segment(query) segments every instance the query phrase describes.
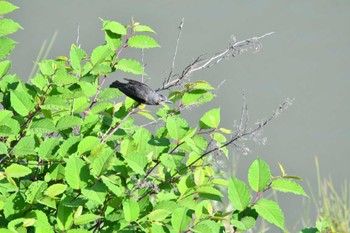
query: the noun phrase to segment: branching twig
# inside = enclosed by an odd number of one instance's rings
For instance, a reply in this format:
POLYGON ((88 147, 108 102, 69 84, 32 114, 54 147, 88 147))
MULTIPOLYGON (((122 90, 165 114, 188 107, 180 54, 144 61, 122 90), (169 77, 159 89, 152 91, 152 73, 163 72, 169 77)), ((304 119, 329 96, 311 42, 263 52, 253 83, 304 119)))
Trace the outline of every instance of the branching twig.
POLYGON ((230 44, 227 49, 221 52, 215 54, 206 58, 202 55, 198 56, 194 61, 183 70, 181 74, 173 74, 172 69, 169 76, 164 82, 162 87, 155 91, 165 90, 183 83, 184 79, 196 72, 203 69, 208 68, 222 61, 223 59, 231 57, 235 57, 240 54, 244 52, 252 49, 258 52, 262 48, 262 44, 259 40, 274 33, 275 32, 271 32, 263 35, 259 37, 252 37, 252 38, 237 42, 234 40, 230 44))

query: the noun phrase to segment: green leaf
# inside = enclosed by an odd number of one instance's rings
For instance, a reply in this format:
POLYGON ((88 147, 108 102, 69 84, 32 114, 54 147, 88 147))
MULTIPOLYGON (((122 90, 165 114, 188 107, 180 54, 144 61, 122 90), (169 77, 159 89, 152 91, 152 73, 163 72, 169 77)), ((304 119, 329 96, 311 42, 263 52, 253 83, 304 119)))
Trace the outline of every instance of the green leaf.
MULTIPOLYGON (((7 57, 11 52, 14 48, 16 44, 17 43, 13 40, 9 38, 5 37, 1 37, 0 40, 0 59, 3 59, 7 57)), ((0 5, 1 3, 3 1, 0 1, 0 5)), ((0 8, 1 10, 1 5, 0 8)))
POLYGON ((38 153, 39 157, 47 161, 52 161, 53 157, 54 159, 55 157, 56 152, 59 148, 60 139, 59 138, 51 137, 53 138, 49 138, 40 145, 38 153))
POLYGON ((171 211, 164 209, 157 209, 155 210, 154 210, 148 214, 148 219, 151 221, 158 221, 160 222, 166 219, 171 213, 171 211))
POLYGON ((64 95, 55 95, 53 96, 48 96, 45 101, 44 104, 44 105, 39 106, 42 108, 40 109, 53 110, 67 110, 69 109, 67 101, 63 96, 64 95))
POLYGON ((189 129, 188 124, 185 119, 184 119, 177 117, 168 117, 166 121, 166 127, 168 131, 170 137, 178 141, 180 141, 186 134, 189 129))
POLYGON ((56 72, 52 79, 54 84, 56 84, 58 86, 65 86, 70 84, 77 83, 79 80, 74 76, 64 72, 56 72))
POLYGON ((17 9, 18 7, 9 2, 5 1, 0 1, 0 15, 4 15, 9 13, 17 9))
POLYGON ((192 218, 187 208, 181 207, 182 208, 178 208, 173 211, 171 219, 171 223, 174 228, 175 231, 178 232, 182 232, 188 229, 189 225, 191 222, 192 218))
POLYGON ((126 30, 125 26, 124 26, 118 22, 114 21, 102 20, 103 22, 103 28, 105 31, 108 30, 114 33, 122 35, 126 35, 127 34, 127 30, 126 30))
POLYGON ((83 59, 87 57, 87 56, 86 52, 82 49, 77 47, 73 44, 71 47, 70 54, 70 59, 72 68, 79 74, 81 74, 82 70, 82 65, 81 63, 83 59))
POLYGON ((47 183, 39 180, 39 181, 32 182, 25 193, 27 197, 26 200, 29 204, 33 204, 35 203, 42 198, 45 189, 46 191, 47 187, 47 183))
POLYGON ((74 219, 74 224, 77 225, 87 224, 88 223, 96 220, 97 219, 103 218, 103 217, 98 215, 92 214, 84 214, 74 219))
POLYGON ((108 189, 118 197, 122 195, 124 191, 124 189, 121 184, 121 180, 120 177, 114 175, 106 177, 107 176, 101 176, 101 178, 103 182, 108 188, 108 189))
POLYGON ((116 64, 115 68, 118 70, 123 70, 121 71, 132 73, 137 75, 142 74, 144 74, 142 64, 136 60, 130 59, 122 59, 116 64))
POLYGON ((277 203, 271 200, 264 199, 260 199, 255 203, 254 208, 260 216, 269 222, 284 230, 284 215, 277 203))
POLYGON ((316 228, 311 227, 309 228, 304 228, 298 233, 322 233, 316 228))
POLYGON ((30 130, 35 133, 48 133, 53 132, 55 131, 55 127, 52 121, 53 120, 51 120, 47 118, 43 118, 36 121, 33 121, 30 126, 30 130))
POLYGON ((93 162, 91 166, 92 166, 92 172, 97 176, 95 177, 99 177, 102 175, 111 167, 113 160, 115 152, 111 149, 109 147, 103 149, 102 153, 98 154, 96 159, 93 162))
POLYGON ((134 35, 136 36, 132 36, 128 41, 128 46, 135 48, 147 49, 150 48, 160 47, 158 43, 152 38, 148 36, 144 35, 134 35))
POLYGON ((131 199, 123 202, 123 211, 125 219, 128 222, 132 222, 137 220, 139 216, 140 212, 140 208, 137 201, 135 199, 131 199))
POLYGON ((220 121, 220 108, 216 108, 211 110, 207 112, 206 112, 200 120, 199 124, 201 129, 212 129, 212 128, 216 129, 219 127, 220 121))
POLYGON ((82 189, 82 191, 81 191, 85 198, 86 198, 90 201, 92 201, 98 204, 99 205, 103 205, 106 199, 107 192, 107 188, 102 182, 98 182, 98 183, 94 185, 91 187, 82 189))
POLYGON ((223 197, 223 194, 217 189, 211 186, 201 186, 196 189, 196 192, 203 194, 209 194, 221 197, 223 197))
POLYGON ((57 123, 56 128, 56 130, 60 131, 69 128, 73 128, 75 126, 79 126, 83 124, 83 120, 81 118, 74 116, 62 116, 57 123))
POLYGON ((40 89, 44 89, 44 87, 46 87, 48 83, 47 80, 42 74, 38 73, 35 77, 30 80, 32 84, 33 84, 40 89))
POLYGON ((69 229, 73 223, 73 209, 69 207, 64 206, 61 202, 59 206, 58 205, 57 216, 57 225, 60 230, 61 231, 65 231, 69 229))
POLYGON ((156 34, 156 33, 151 27, 144 25, 138 25, 136 26, 132 29, 136 32, 150 32, 156 34))
POLYGON ((182 98, 182 102, 184 105, 199 104, 201 99, 208 93, 206 90, 202 90, 198 89, 199 90, 192 90, 185 93, 182 98))
POLYGON ((290 192, 298 195, 302 195, 307 196, 307 195, 303 189, 299 184, 292 180, 281 179, 277 179, 272 182, 271 187, 274 191, 275 190, 283 192, 290 192))
POLYGON ((11 19, 0 19, 0 35, 1 37, 7 35, 11 34, 15 32, 19 29, 22 28, 19 24, 11 19))
POLYGON ((91 150, 95 147, 100 144, 100 139, 96 137, 92 136, 88 136, 84 138, 80 141, 80 142, 78 146, 78 152, 81 154, 83 154, 91 150))
POLYGON ((86 178, 87 174, 86 169, 83 169, 86 165, 84 161, 78 157, 76 156, 71 156, 66 160, 65 175, 66 181, 71 188, 76 189, 80 189, 86 187, 86 182, 83 181, 82 178, 86 178))
POLYGON ((44 76, 50 76, 54 74, 57 67, 56 63, 54 62, 56 61, 50 60, 45 60, 40 63, 38 63, 39 68, 41 72, 44 76))
POLYGON ((250 185, 251 188, 256 192, 260 192, 264 190, 269 184, 270 183, 271 175, 270 169, 267 163, 264 161, 258 158, 251 165, 248 172, 248 181, 250 185))
POLYGON ((10 68, 11 68, 11 63, 12 65, 11 61, 7 60, 0 62, 0 78, 4 77, 7 73, 10 68))
POLYGON ((1 142, 0 143, 0 154, 6 154, 4 155, 8 154, 8 149, 5 143, 1 142))
POLYGON ((133 152, 132 152, 125 157, 125 160, 130 168, 138 174, 145 175, 145 167, 147 164, 147 160, 146 156, 135 151, 133 152))
POLYGON ((32 171, 32 170, 25 166, 13 163, 5 169, 5 172, 6 176, 16 178, 23 177, 30 174, 32 171))
POLYGON ((246 216, 239 220, 233 219, 231 219, 230 223, 231 221, 232 226, 236 227, 238 231, 246 231, 252 229, 255 225, 256 220, 252 217, 250 216, 246 216))
POLYGON ((35 154, 35 140, 33 136, 27 136, 20 139, 20 140, 14 148, 13 153, 14 155, 18 157, 22 157, 27 155, 31 155, 35 154))
POLYGON ((110 56, 113 52, 109 46, 105 45, 103 45, 96 47, 93 51, 91 57, 91 61, 94 67, 95 66, 102 62, 110 56))
POLYGON ((67 185, 58 183, 56 184, 54 184, 47 188, 47 190, 45 190, 44 194, 52 198, 54 198, 59 195, 63 193, 64 193, 67 188, 67 185))
POLYGON ((109 100, 114 99, 122 95, 122 91, 121 93, 118 89, 114 88, 107 88, 103 89, 100 93, 100 94, 97 99, 99 101, 105 101, 109 100))
POLYGON ((220 225, 216 222, 209 220, 205 220, 196 225, 192 230, 196 233, 214 233, 225 232, 222 230, 220 230, 220 225))
POLYGON ((28 116, 28 113, 34 110, 34 106, 35 106, 31 97, 29 94, 23 91, 15 90, 14 90, 9 93, 11 93, 10 96, 11 105, 17 113, 18 113, 22 116, 28 116))
POLYGON ((251 201, 251 195, 245 183, 233 177, 232 176, 229 183, 228 192, 228 196, 234 208, 240 211, 242 211, 246 209, 249 205, 251 201))

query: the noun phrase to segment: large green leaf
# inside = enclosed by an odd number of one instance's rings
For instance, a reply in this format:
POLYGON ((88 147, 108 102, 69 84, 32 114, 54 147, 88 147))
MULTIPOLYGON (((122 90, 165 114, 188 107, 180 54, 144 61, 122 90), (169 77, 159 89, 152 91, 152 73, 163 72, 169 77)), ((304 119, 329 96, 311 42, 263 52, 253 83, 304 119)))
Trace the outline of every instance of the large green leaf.
POLYGON ((80 142, 78 146, 78 152, 81 154, 88 152, 100 144, 100 139, 96 137, 92 136, 88 136, 84 138, 80 141, 80 142))
POLYGON ((133 152, 132 152, 125 157, 125 160, 130 168, 138 174, 144 175, 145 173, 145 167, 147 164, 147 160, 146 156, 135 151, 133 152))
POLYGON ((22 157, 28 155, 32 155, 36 153, 35 150, 36 144, 35 140, 33 136, 27 136, 20 139, 20 140, 14 148, 13 150, 13 154, 18 157, 22 157))
POLYGON ((170 137, 178 141, 184 137, 189 129, 188 124, 185 119, 184 119, 177 117, 168 117, 166 121, 166 127, 168 131, 170 137))
POLYGON ((30 126, 30 130, 35 133, 48 133, 53 132, 55 131, 55 127, 52 121, 53 120, 51 120, 47 118, 43 118, 32 122, 30 126))
POLYGON ((255 203, 254 208, 260 216, 269 222, 284 230, 284 215, 282 211, 277 203, 271 200, 264 199, 260 199, 255 203))
POLYGON ((38 181, 32 182, 25 193, 27 198, 26 197, 26 202, 30 203, 28 204, 33 204, 40 200, 43 196, 44 195, 44 191, 46 190, 48 185, 47 184, 46 182, 40 180, 38 181))
POLYGON ((94 185, 91 187, 82 189, 82 191, 81 191, 85 198, 86 198, 90 201, 92 201, 98 204, 99 205, 103 205, 105 201, 107 193, 107 188, 102 182, 98 182, 98 183, 94 185))
POLYGON ((136 60, 130 59, 122 59, 116 64, 115 68, 118 70, 123 70, 121 71, 132 73, 137 75, 140 74, 144 74, 142 64, 136 60))
POLYGON ((5 172, 6 176, 16 178, 23 177, 31 173, 32 171, 32 170, 25 166, 13 163, 5 169, 5 172))
POLYGON ((64 193, 67 188, 67 185, 58 183, 56 184, 54 184, 49 187, 45 190, 44 194, 52 198, 54 198, 59 195, 63 193, 64 193))
POLYGON ((96 160, 95 158, 91 165, 93 174, 97 177, 99 177, 105 173, 111 166, 113 161, 115 152, 110 148, 108 146, 107 148, 103 148, 102 152, 98 154, 96 160))
POLYGON ((103 21, 103 28, 104 30, 108 30, 116 34, 125 35, 127 34, 127 30, 126 30, 125 26, 124 26, 118 22, 114 21, 105 20, 101 20, 103 21))
POLYGON ((77 225, 81 225, 86 224, 90 222, 94 221, 98 219, 103 218, 103 217, 98 215, 92 214, 84 214, 82 215, 81 215, 76 218, 74 218, 74 224, 77 225))
POLYGON ((79 126, 83 124, 83 120, 81 118, 74 116, 64 116, 60 118, 56 125, 56 129, 59 131, 69 128, 71 128, 75 126, 79 126))
POLYGON ((250 185, 250 186, 254 191, 259 192, 263 191, 269 184, 270 183, 271 175, 270 169, 267 163, 264 161, 258 158, 251 165, 248 172, 248 181, 250 185))
POLYGON ((89 172, 87 166, 84 161, 80 158, 76 156, 70 156, 66 161, 65 173, 65 177, 66 181, 71 188, 75 189, 79 189, 83 188, 87 185, 85 181, 88 177, 89 176, 89 172))
POLYGON ((123 202, 123 210, 124 216, 126 221, 131 222, 135 221, 138 219, 140 212, 140 208, 137 201, 135 199, 131 199, 123 202))
POLYGON ((282 179, 277 179, 272 182, 271 187, 274 191, 275 190, 283 192, 290 192, 298 195, 302 195, 307 196, 301 185, 292 180, 282 179))
MULTIPOLYGON (((5 37, 1 37, 0 40, 0 59, 3 59, 9 55, 14 48, 16 44, 17 43, 13 40, 9 38, 5 37)), ((1 3, 3 1, 0 1, 0 5, 1 3)), ((1 6, 0 8, 1 10, 1 6)))
POLYGON ((60 138, 59 138, 51 137, 53 138, 49 138, 40 145, 38 153, 39 157, 43 159, 44 160, 50 161, 54 160, 55 156, 56 153, 59 148, 60 138))
POLYGON ((251 199, 251 195, 245 183, 233 177, 230 180, 228 190, 228 196, 234 208, 240 211, 242 211, 248 207, 250 203, 251 199))
POLYGON ((70 228, 73 223, 73 208, 67 207, 60 203, 60 204, 58 207, 56 221, 57 219, 57 225, 60 231, 64 232, 70 228))
POLYGON ((220 108, 216 108, 214 109, 209 110, 211 111, 206 112, 200 120, 200 128, 203 129, 212 129, 212 128, 216 129, 219 127, 220 121, 220 108))
POLYGON ((9 13, 17 9, 18 7, 9 2, 5 1, 0 1, 0 15, 4 15, 9 13))
POLYGON ((191 223, 192 218, 187 208, 183 207, 179 208, 178 208, 173 211, 171 219, 171 223, 173 227, 176 232, 182 232, 189 228, 189 224, 191 223))
POLYGON ((134 35, 136 36, 132 36, 128 41, 128 45, 131 47, 136 48, 146 49, 151 48, 160 47, 158 43, 152 38, 148 36, 144 35, 134 35))
POLYGON ((11 34, 15 32, 19 29, 22 28, 19 24, 11 19, 0 19, 0 36, 3 36, 11 34))
POLYGON ((17 90, 12 90, 10 96, 11 105, 14 109, 14 110, 22 116, 28 116, 28 113, 34 110, 34 107, 35 105, 33 101, 31 96, 27 93, 23 91, 17 90))
POLYGON ((70 57, 71 65, 75 71, 79 74, 81 74, 82 70, 82 65, 81 63, 83 59, 87 57, 87 56, 86 52, 82 49, 77 47, 73 44, 71 47, 70 53, 70 57))
POLYGON ((237 230, 242 231, 246 231, 253 228, 256 222, 256 221, 253 217, 249 216, 246 216, 239 220, 233 219, 231 219, 230 223, 231 221, 232 226, 236 227, 237 230))
POLYGON ((182 98, 182 102, 184 105, 201 104, 200 99, 205 98, 203 97, 209 93, 205 90, 197 89, 196 90, 192 90, 185 93, 182 98))
POLYGON ((91 57, 91 61, 94 67, 95 66, 102 62, 113 53, 113 52, 109 46, 105 45, 103 45, 96 47, 93 51, 91 57))

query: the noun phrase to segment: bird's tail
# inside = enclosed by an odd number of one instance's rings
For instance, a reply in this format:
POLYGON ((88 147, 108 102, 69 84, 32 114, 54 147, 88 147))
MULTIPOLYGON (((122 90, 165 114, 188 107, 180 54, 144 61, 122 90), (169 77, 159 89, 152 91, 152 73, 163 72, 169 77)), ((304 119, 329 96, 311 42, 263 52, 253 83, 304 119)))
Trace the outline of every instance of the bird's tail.
POLYGON ((113 81, 115 82, 111 83, 109 87, 114 88, 118 88, 119 90, 119 86, 120 87, 122 83, 116 80, 117 81, 113 81))

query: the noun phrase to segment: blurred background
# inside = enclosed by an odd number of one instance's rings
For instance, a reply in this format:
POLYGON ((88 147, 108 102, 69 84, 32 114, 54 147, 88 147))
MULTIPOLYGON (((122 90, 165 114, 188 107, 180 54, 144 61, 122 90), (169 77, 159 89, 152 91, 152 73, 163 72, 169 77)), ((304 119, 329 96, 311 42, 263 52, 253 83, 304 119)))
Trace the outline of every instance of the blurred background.
MULTIPOLYGON (((155 88, 160 86, 170 69, 181 19, 185 19, 174 71, 179 72, 200 54, 211 54, 226 49, 232 35, 241 40, 271 32, 276 33, 261 40, 263 47, 259 53, 247 53, 223 62, 209 69, 195 73, 190 79, 196 80, 201 79, 209 81, 213 86, 217 86, 226 79, 213 102, 186 112, 193 123, 197 122, 203 113, 214 107, 220 106, 222 116, 221 127, 232 128, 234 120, 239 120, 242 104, 242 93, 245 92, 251 127, 259 119, 267 118, 288 97, 295 100, 292 106, 265 128, 264 133, 268 140, 265 146, 250 144, 251 153, 244 155, 232 149, 230 153, 231 160, 225 161, 227 171, 243 180, 247 180, 247 170, 251 162, 258 156, 266 161, 270 166, 273 174, 279 175, 278 161, 282 164, 289 175, 297 175, 304 178, 302 185, 307 193, 317 192, 317 182, 315 157, 318 157, 322 177, 332 177, 336 191, 349 178, 350 150, 350 104, 350 80, 349 76, 350 54, 350 1, 326 0, 300 1, 240 1, 226 0, 216 1, 184 0, 172 1, 156 0, 148 1, 134 0, 112 1, 57 0, 11 1, 20 8, 8 16, 21 24, 24 29, 11 36, 19 43, 9 59, 13 60, 12 72, 18 74, 24 81, 28 79, 41 48, 46 52, 49 47, 48 59, 61 55, 68 56, 71 44, 76 42, 79 28, 79 42, 82 48, 89 53, 97 46, 105 43, 100 18, 118 21, 123 24, 127 24, 134 20, 150 26, 157 32, 155 38, 162 48, 146 50, 144 56, 148 78, 147 84, 155 88)), ((291 232, 296 232, 302 226, 302 214, 305 210, 309 219, 314 225, 316 214, 312 207, 309 213, 304 203, 311 201, 291 194, 278 195, 280 206, 285 213, 286 225, 291 232)), ((123 55, 141 60, 141 52, 130 48, 123 55)), ((125 77, 125 73, 117 72, 110 76, 107 85, 113 80, 125 77)), ((272 227, 268 232, 280 232, 277 228, 272 227)))

